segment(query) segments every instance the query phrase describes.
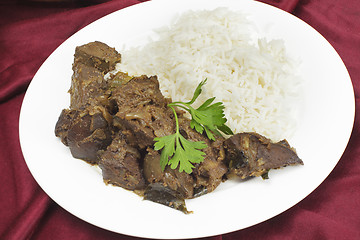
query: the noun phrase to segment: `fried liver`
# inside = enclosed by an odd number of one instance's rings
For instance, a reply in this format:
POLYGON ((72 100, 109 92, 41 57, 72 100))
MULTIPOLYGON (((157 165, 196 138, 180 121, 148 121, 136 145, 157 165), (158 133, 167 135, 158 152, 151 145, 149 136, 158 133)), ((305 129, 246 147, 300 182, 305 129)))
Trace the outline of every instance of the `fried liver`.
POLYGON ((226 156, 225 161, 228 165, 229 171, 228 175, 236 175, 243 179, 254 176, 261 176, 267 173, 271 169, 275 169, 291 165, 303 165, 302 161, 297 155, 295 150, 290 147, 287 142, 282 141, 277 143, 272 143, 271 140, 256 133, 238 133, 224 141, 224 145, 226 156))

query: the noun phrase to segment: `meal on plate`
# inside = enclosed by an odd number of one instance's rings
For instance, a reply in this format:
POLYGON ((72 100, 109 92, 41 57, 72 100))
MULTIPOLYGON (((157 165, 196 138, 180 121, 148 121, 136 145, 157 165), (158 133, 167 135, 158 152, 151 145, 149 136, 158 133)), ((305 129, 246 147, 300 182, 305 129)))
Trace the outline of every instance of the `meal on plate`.
MULTIPOLYGON (((232 51, 223 44, 217 49, 209 37, 205 37, 202 41, 209 42, 213 50, 196 46, 196 40, 192 40, 190 46, 185 46, 190 51, 195 47, 197 60, 185 56, 177 39, 185 40, 181 34, 177 34, 174 40, 162 34, 159 46, 157 40, 142 49, 135 49, 125 52, 126 60, 113 48, 99 41, 92 42, 76 47, 74 58, 70 92, 70 107, 62 111, 55 128, 55 133, 70 150, 73 157, 97 166, 101 169, 104 182, 131 190, 147 199, 188 213, 184 199, 191 199, 213 191, 218 187, 220 183, 232 178, 247 179, 260 176, 266 179, 270 170, 303 163, 296 153, 286 140, 279 140, 279 128, 273 127, 279 123, 277 115, 287 90, 292 91, 288 83, 278 89, 278 85, 288 80, 285 73, 288 66, 283 52, 276 50, 274 43, 268 44, 264 39, 257 50, 249 46, 247 41, 233 41, 231 36, 220 36, 227 38, 218 40, 218 44, 226 42, 237 50, 232 51), (170 52, 166 49, 160 50, 162 45, 169 44, 169 40, 177 49, 170 52), (235 56, 240 53, 251 56, 248 64, 243 57, 235 56), (125 67, 143 70, 143 74, 138 74, 133 70, 125 71, 125 67), (262 126, 258 119, 259 114, 264 114, 265 118, 262 126), (131 66, 132 56, 136 56, 139 60, 131 66), (189 69, 190 65, 199 76, 193 76, 189 69), (232 55, 230 63, 220 65, 232 55), (151 74, 153 67, 157 68, 158 74, 151 74), (260 65, 260 71, 250 64, 260 65), (268 107, 270 99, 275 106, 268 107), (164 56, 169 58, 167 62, 163 62, 164 56), (140 59, 140 53, 144 54, 143 60, 140 59), (196 62, 201 62, 202 66, 197 66, 196 62), (241 61, 240 65, 231 62, 241 61), (269 84, 269 77, 274 84, 269 84), (283 98, 276 98, 280 94, 283 98), (250 91, 246 93, 242 89, 250 91)), ((190 20, 196 15, 207 14, 208 29, 216 29, 214 23, 225 16, 231 17, 228 11, 223 9, 217 9, 210 12, 191 12, 183 19, 190 20)), ((189 30, 193 26, 197 25, 196 19, 203 19, 203 16, 194 19, 185 29, 189 30)), ((186 31, 175 27, 169 33, 186 31)), ((231 25, 230 21, 226 23, 219 21, 227 26, 231 25)), ((197 32, 185 33, 185 37, 197 32)), ((214 38, 214 33, 209 34, 214 38)), ((238 14, 232 16, 237 18, 238 14)))

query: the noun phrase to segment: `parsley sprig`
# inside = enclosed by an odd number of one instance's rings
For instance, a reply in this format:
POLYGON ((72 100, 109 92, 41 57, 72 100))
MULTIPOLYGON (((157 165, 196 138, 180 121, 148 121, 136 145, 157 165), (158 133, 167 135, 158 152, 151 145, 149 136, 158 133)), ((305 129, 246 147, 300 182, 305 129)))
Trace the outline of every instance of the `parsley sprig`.
POLYGON ((221 135, 219 131, 220 131, 228 135, 234 134, 229 127, 225 125, 226 119, 223 111, 224 107, 223 103, 220 102, 212 104, 215 98, 215 97, 208 99, 199 107, 195 109, 191 106, 202 92, 202 86, 207 82, 206 78, 204 81, 200 82, 195 91, 192 98, 189 102, 174 102, 167 104, 173 111, 175 117, 176 127, 176 132, 171 135, 160 137, 154 139, 155 142, 154 147, 155 150, 162 150, 160 160, 160 164, 163 171, 168 164, 172 169, 176 169, 179 165, 179 172, 184 171, 189 174, 192 172, 192 168, 194 168, 194 163, 199 163, 203 161, 205 153, 200 150, 208 147, 204 141, 198 141, 196 142, 185 139, 180 133, 179 128, 179 121, 174 107, 179 107, 184 109, 190 113, 192 118, 190 124, 191 127, 201 134, 205 131, 210 140, 215 140, 214 134, 221 135))
POLYGON ((233 133, 231 129, 227 126, 225 124, 227 120, 223 111, 225 107, 222 102, 212 103, 215 99, 215 96, 207 100, 199 107, 195 109, 191 106, 202 92, 202 86, 206 83, 207 79, 203 80, 205 81, 200 82, 195 91, 192 98, 189 102, 173 102, 167 105, 180 107, 186 110, 190 113, 192 118, 190 124, 191 128, 202 134, 205 130, 207 137, 211 140, 215 140, 214 134, 221 135, 219 130, 227 135, 232 135, 233 133))
POLYGON ((163 149, 161 153, 160 162, 160 166, 164 172, 166 165, 170 165, 171 169, 176 169, 180 162, 179 172, 185 171, 186 173, 191 174, 193 166, 192 163, 199 163, 203 161, 205 153, 199 150, 207 147, 206 142, 202 141, 193 142, 186 139, 180 134, 179 127, 178 118, 175 110, 172 106, 168 106, 173 110, 175 118, 176 124, 176 130, 175 134, 169 135, 153 139, 157 142, 154 145, 154 149, 157 150, 163 149), (170 160, 168 158, 173 156, 170 160))

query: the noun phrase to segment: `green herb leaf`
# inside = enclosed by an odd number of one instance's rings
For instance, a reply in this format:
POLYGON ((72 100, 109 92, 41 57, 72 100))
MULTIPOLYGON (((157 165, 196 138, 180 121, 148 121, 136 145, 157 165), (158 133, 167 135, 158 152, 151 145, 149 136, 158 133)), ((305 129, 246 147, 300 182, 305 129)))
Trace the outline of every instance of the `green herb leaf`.
POLYGON ((174 135, 170 135, 159 138, 155 138, 154 141, 156 141, 154 145, 154 149, 157 150, 159 150, 163 148, 160 159, 160 165, 163 171, 168 163, 170 155, 171 157, 175 152, 175 148, 176 134, 172 134, 174 135))
POLYGON ((227 120, 223 111, 225 106, 220 102, 214 103, 215 97, 206 100, 201 106, 196 109, 191 106, 202 92, 202 86, 206 83, 207 79, 203 80, 205 81, 200 82, 194 92, 192 99, 188 102, 177 102, 169 103, 168 105, 173 111, 176 123, 176 130, 175 134, 153 139, 155 140, 154 149, 157 150, 162 150, 161 153, 160 164, 163 171, 168 164, 173 169, 179 168, 180 172, 184 171, 189 174, 191 173, 195 163, 203 162, 205 153, 201 149, 207 148, 207 144, 203 141, 194 142, 186 139, 180 134, 178 118, 174 106, 179 107, 184 109, 190 113, 192 117, 190 123, 190 127, 203 135, 204 130, 209 140, 215 140, 215 135, 221 135, 220 131, 228 135, 232 135, 233 133, 229 127, 225 125, 227 120))
POLYGON ((206 83, 207 79, 203 80, 205 81, 200 82, 195 91, 192 98, 190 102, 174 102, 169 104, 169 106, 175 106, 180 107, 188 111, 191 115, 192 119, 190 125, 193 129, 202 134, 205 130, 207 137, 211 140, 215 140, 215 135, 221 135, 220 131, 228 135, 232 135, 233 133, 229 127, 224 124, 227 122, 223 109, 225 108, 222 102, 218 102, 214 103, 215 97, 210 98, 205 101, 201 106, 196 109, 191 106, 192 103, 194 103, 202 91, 202 86, 206 83))
POLYGON ((201 87, 206 83, 207 79, 203 80, 205 81, 201 81, 195 90, 192 98, 191 101, 190 101, 185 104, 191 104, 195 102, 195 101, 201 93, 202 91, 201 87))
POLYGON ((206 143, 202 141, 195 142, 185 139, 180 133, 178 120, 176 112, 174 108, 170 106, 174 112, 176 123, 176 130, 175 134, 169 135, 154 139, 155 142, 154 147, 155 150, 162 150, 160 160, 160 165, 163 171, 168 164, 172 169, 176 169, 179 165, 179 172, 185 171, 186 173, 190 174, 195 166, 191 163, 199 163, 203 161, 205 153, 199 150, 207 147, 206 143))

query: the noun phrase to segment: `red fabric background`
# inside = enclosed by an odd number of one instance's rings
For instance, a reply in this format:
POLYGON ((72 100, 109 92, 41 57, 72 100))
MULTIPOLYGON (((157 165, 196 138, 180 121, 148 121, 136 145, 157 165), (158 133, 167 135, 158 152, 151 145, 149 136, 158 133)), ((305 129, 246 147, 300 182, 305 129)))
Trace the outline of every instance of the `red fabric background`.
MULTIPOLYGON (((39 67, 56 48, 72 34, 93 21, 109 13, 131 5, 141 3, 137 0, 90 1, 82 0, 69 0, 64 3, 35 3, 31 1, 8 1, 0 0, 0 160, 0 239, 138 239, 107 231, 86 223, 64 210, 50 199, 37 184, 27 168, 21 152, 18 136, 18 121, 22 100, 27 87, 39 67)), ((265 222, 243 230, 223 235, 206 238, 206 240, 263 239, 360 239, 360 109, 359 105, 360 83, 360 0, 263 0, 262 1, 292 13, 311 25, 323 35, 336 49, 347 67, 353 82, 357 106, 354 129, 348 146, 340 161, 328 178, 312 193, 298 204, 285 212, 265 222)))

